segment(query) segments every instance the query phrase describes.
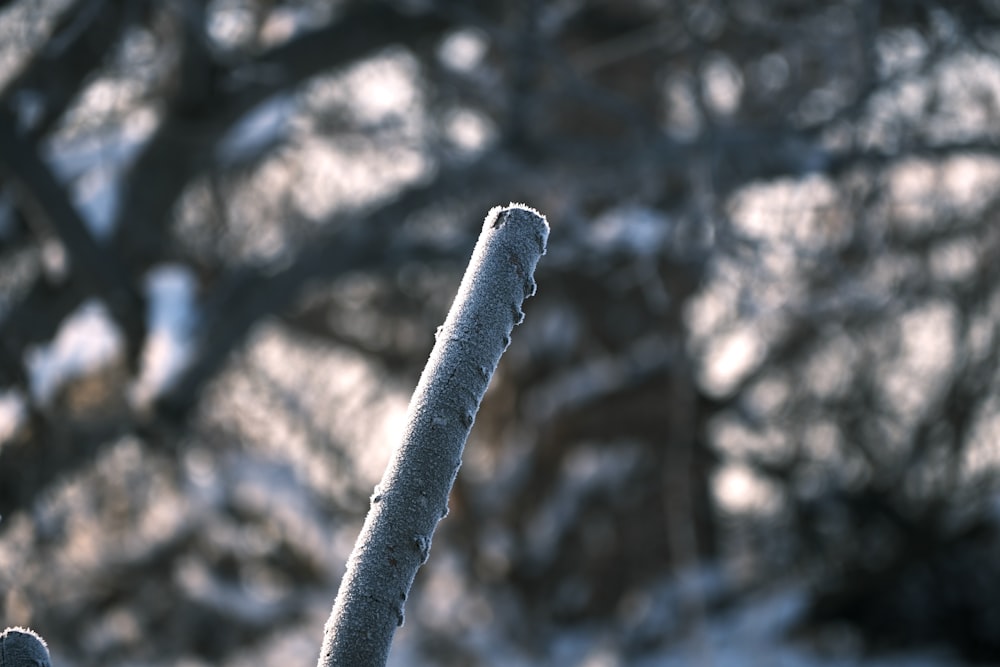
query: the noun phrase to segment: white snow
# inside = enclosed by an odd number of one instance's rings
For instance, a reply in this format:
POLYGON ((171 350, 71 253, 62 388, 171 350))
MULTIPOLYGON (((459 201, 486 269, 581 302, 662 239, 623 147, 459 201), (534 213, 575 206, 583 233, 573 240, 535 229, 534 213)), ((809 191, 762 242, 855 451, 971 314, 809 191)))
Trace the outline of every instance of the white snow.
POLYGON ((657 255, 667 243, 674 226, 668 217, 653 209, 636 206, 623 206, 610 209, 594 220, 589 231, 591 244, 598 248, 611 248, 630 252, 639 257, 657 255))
POLYGON ((230 165, 240 163, 261 154, 269 147, 280 141, 287 135, 290 119, 295 108, 295 101, 291 95, 281 95, 266 100, 248 113, 230 129, 219 143, 216 152, 221 163, 230 165))
POLYGON ((169 387, 186 365, 191 355, 191 340, 194 333, 198 315, 196 308, 196 279, 189 269, 176 265, 164 265, 151 270, 146 277, 146 293, 148 308, 148 333, 142 356, 140 376, 130 389, 130 398, 134 405, 144 406, 169 387))
POLYGON ((26 416, 26 408, 24 398, 19 392, 12 390, 0 391, 0 448, 17 432, 26 416))
POLYGON ((112 321, 104 305, 93 299, 86 302, 65 319, 56 336, 49 344, 30 347, 25 356, 31 393, 35 401, 45 405, 53 398, 57 390, 67 381, 85 374, 112 360, 121 352, 123 345, 122 335, 112 321))
POLYGON ((42 156, 54 173, 56 179, 68 187, 73 203, 94 237, 99 240, 108 238, 114 231, 113 226, 119 202, 121 178, 131 161, 136 157, 155 128, 155 119, 149 113, 135 113, 128 121, 112 129, 67 140, 54 140, 46 145, 42 156))
POLYGON ((438 51, 438 56, 441 62, 450 69, 461 72, 469 72, 477 67, 485 56, 488 46, 485 34, 478 30, 470 28, 455 31, 448 35, 443 41, 438 51))

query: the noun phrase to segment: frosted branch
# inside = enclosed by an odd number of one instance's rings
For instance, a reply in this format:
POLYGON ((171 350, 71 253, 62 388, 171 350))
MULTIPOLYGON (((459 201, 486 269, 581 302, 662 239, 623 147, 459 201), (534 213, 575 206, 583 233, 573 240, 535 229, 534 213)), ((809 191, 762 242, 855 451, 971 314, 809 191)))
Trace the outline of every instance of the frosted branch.
POLYGON ((371 506, 349 561, 327 626, 318 666, 384 667, 394 632, 404 621, 404 605, 418 568, 428 559, 435 526, 447 514, 447 499, 461 463, 462 452, 481 401, 513 329, 523 319, 522 302, 535 293, 534 270, 546 247, 549 228, 544 216, 525 205, 514 204, 490 210, 467 269, 445 322, 438 330, 436 342, 410 402, 403 437, 371 499, 371 506))

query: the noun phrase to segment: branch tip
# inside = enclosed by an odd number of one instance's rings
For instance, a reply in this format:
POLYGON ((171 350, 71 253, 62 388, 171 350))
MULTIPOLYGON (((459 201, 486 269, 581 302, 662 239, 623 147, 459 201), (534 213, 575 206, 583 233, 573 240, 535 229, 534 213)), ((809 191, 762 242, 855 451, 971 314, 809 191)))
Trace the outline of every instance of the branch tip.
POLYGON ((517 218, 537 219, 541 222, 544 229, 544 235, 548 236, 549 226, 546 217, 533 207, 523 203, 510 202, 507 206, 495 206, 489 210, 485 219, 484 225, 495 229, 501 227, 510 219, 517 218), (526 217, 524 213, 528 214, 526 217))

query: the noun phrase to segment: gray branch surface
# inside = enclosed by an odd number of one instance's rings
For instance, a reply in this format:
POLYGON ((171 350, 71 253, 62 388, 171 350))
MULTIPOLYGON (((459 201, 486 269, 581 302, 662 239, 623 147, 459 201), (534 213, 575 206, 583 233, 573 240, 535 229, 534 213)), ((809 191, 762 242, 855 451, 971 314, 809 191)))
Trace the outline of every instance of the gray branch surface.
POLYGON ((461 463, 462 452, 481 401, 515 325, 523 321, 522 302, 535 293, 534 270, 546 247, 549 228, 544 216, 525 205, 515 204, 490 210, 449 314, 437 333, 436 342, 410 402, 403 437, 371 499, 371 507, 347 565, 347 569, 325 630, 318 666, 384 667, 395 630, 403 624, 405 603, 418 568, 427 560, 435 526, 447 513, 447 499, 461 463))

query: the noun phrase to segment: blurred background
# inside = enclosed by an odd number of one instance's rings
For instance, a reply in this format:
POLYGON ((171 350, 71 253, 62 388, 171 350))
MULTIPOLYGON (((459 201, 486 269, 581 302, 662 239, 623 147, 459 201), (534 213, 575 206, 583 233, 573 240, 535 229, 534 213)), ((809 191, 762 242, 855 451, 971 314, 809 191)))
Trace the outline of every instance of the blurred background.
POLYGON ((47 638, 58 665, 309 665, 315 662, 325 620, 374 486, 398 438, 407 402, 490 206, 522 200, 547 213, 553 232, 536 277, 539 287, 487 393, 429 563, 420 571, 392 657, 392 665, 924 665, 1000 664, 1000 4, 994 0, 624 0, 620 1, 0 0, 0 625, 29 624, 47 638))

